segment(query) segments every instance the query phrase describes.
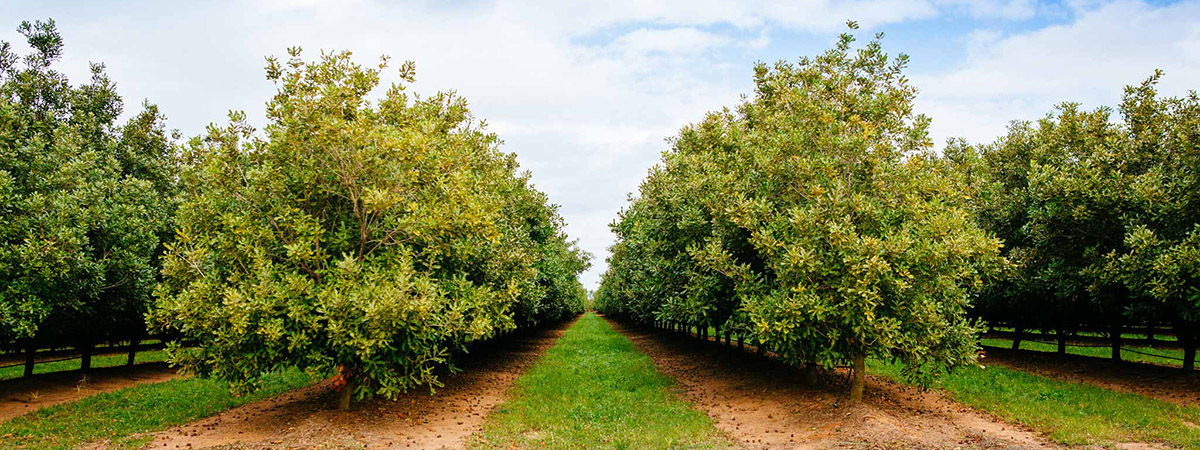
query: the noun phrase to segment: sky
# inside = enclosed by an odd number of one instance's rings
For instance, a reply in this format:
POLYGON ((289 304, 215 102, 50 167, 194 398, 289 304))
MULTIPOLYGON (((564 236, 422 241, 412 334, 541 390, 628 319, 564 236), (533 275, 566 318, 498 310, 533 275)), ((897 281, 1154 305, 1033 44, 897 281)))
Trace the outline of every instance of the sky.
MULTIPOLYGON (((1158 69, 1165 71, 1159 92, 1175 96, 1200 87, 1200 0, 1172 2, 1070 0, 1054 2, 1027 0, 734 1, 694 0, 663 1, 485 0, 452 1, 294 0, 166 2, 6 0, 0 7, 0 39, 25 49, 16 27, 23 20, 54 18, 66 44, 60 68, 76 82, 86 81, 88 62, 103 62, 125 100, 128 115, 145 99, 160 106, 169 127, 189 136, 200 134, 209 123, 224 123, 229 111, 244 111, 255 126, 265 126, 264 106, 276 88, 264 77, 265 56, 286 56, 286 48, 300 45, 312 59, 322 51, 350 50, 363 65, 373 66, 381 55, 417 64, 415 92, 425 95, 452 90, 465 97, 475 113, 532 174, 535 185, 560 206, 568 234, 595 258, 581 280, 590 289, 597 287, 613 237, 608 227, 679 129, 752 93, 753 64, 817 55, 832 44, 849 19, 860 23, 860 42, 882 31, 885 51, 910 55, 909 78, 920 90, 916 110, 931 116, 934 142, 957 136, 981 144, 1001 136, 1010 120, 1037 120, 1063 101, 1077 101, 1089 108, 1117 105, 1125 85, 1139 83, 1158 69)), ((383 87, 398 78, 393 70, 385 74, 383 87)))

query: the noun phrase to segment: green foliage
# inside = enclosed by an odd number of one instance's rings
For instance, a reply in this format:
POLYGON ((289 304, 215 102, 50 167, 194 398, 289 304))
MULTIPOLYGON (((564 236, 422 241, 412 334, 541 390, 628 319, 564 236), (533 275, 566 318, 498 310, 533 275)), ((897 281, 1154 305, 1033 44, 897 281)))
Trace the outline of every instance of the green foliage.
POLYGON ((727 448, 730 443, 713 427, 709 418, 678 399, 671 392, 673 381, 657 371, 649 357, 637 351, 629 340, 616 332, 601 318, 589 312, 565 333, 540 361, 517 381, 513 398, 497 408, 488 418, 482 432, 473 437, 468 448, 487 449, 528 448, 560 449, 727 448))
MULTIPOLYGON (((976 147, 958 144, 953 155, 960 167, 968 167, 978 188, 976 207, 979 224, 1005 240, 1004 254, 1009 264, 1007 272, 984 290, 980 308, 987 319, 1012 323, 1029 328, 1059 329, 1055 326, 1071 315, 1098 317, 1087 300, 1090 281, 1083 276, 1097 260, 1094 256, 1106 252, 1122 231, 1119 215, 1107 214, 1118 206, 1111 190, 1119 188, 1105 168, 1085 164, 1099 151, 1114 143, 1119 130, 1110 123, 1108 110, 1080 111, 1078 105, 1067 103, 1036 123, 1014 122, 1006 135, 992 145, 976 147)), ((1105 287, 1100 279, 1092 278, 1095 288, 1105 287)))
MULTIPOLYGON (((976 212, 979 224, 1004 239, 1009 271, 985 288, 979 315, 992 321, 1012 323, 1020 328, 1064 331, 1082 328, 1110 328, 1110 336, 1119 336, 1122 325, 1131 322, 1148 324, 1173 323, 1185 349, 1194 349, 1195 332, 1200 326, 1200 184, 1195 168, 1200 166, 1200 104, 1194 92, 1183 98, 1158 98, 1155 89, 1160 73, 1140 85, 1127 87, 1120 109, 1123 122, 1114 121, 1108 108, 1082 112, 1077 104, 1065 103, 1037 123, 1017 122, 994 144, 975 147, 959 145, 946 158, 972 174, 977 190, 976 212)), ((1188 350, 1188 358, 1194 361, 1194 350, 1188 350)))
POLYGON ((744 331, 792 364, 815 363, 831 366, 868 356, 899 359, 913 378, 920 379, 975 360, 977 325, 965 318, 972 291, 998 262, 999 242, 974 224, 964 177, 929 151, 928 118, 912 113, 913 89, 902 74, 908 58, 889 59, 877 39, 853 51, 854 37, 844 33, 836 46, 818 57, 756 68, 756 94, 733 110, 709 114, 703 122, 684 129, 613 228, 619 237, 597 298, 600 310, 642 321, 666 321, 744 331))
POLYGON ((33 345, 58 344, 90 346, 93 342, 139 337, 145 332, 143 318, 156 278, 161 239, 170 228, 174 175, 174 151, 157 108, 148 104, 124 125, 116 123, 124 104, 100 64, 92 64, 90 83, 74 87, 53 66, 62 55, 63 42, 53 22, 22 22, 19 30, 27 39, 34 52, 19 58, 8 43, 0 44, 0 347, 37 339, 33 345))
MULTIPOLYGON (((190 142, 185 148, 179 229, 164 261, 165 278, 151 319, 160 329, 178 333, 196 348, 170 345, 171 360, 191 372, 226 380, 241 389, 251 386, 264 374, 292 366, 322 373, 336 368, 358 397, 376 394, 391 397, 417 386, 436 385, 435 368, 447 365, 452 353, 467 343, 541 321, 558 320, 581 312, 585 298, 576 276, 587 267, 587 256, 566 240, 558 213, 518 170, 514 156, 498 151, 499 140, 471 115, 463 98, 444 92, 426 99, 409 97, 403 85, 392 85, 378 102, 367 100, 388 60, 369 70, 354 63, 349 52, 323 54, 318 62, 304 62, 299 49, 291 49, 288 61, 269 59, 266 72, 279 89, 267 106, 268 125, 260 136, 250 128, 242 114, 232 114, 230 123, 190 142)), ((413 64, 405 63, 400 72, 406 82, 413 81, 413 64)))
POLYGON ((1154 87, 1161 74, 1157 74, 1142 85, 1127 87, 1122 109, 1127 124, 1130 152, 1135 154, 1142 170, 1128 181, 1129 201, 1138 213, 1127 218, 1123 254, 1108 254, 1105 275, 1113 275, 1146 301, 1133 312, 1155 311, 1175 324, 1176 333, 1185 350, 1184 368, 1193 368, 1200 325, 1200 170, 1200 98, 1194 90, 1181 98, 1159 98, 1154 87))

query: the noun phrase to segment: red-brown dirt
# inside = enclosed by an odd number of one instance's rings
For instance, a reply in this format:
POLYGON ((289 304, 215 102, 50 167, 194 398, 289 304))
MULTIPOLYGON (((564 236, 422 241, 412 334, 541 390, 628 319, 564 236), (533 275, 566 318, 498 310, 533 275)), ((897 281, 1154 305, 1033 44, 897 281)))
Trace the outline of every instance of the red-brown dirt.
POLYGON ((461 448, 472 433, 479 429, 489 411, 506 399, 508 391, 517 378, 549 348, 570 324, 564 323, 555 326, 511 335, 477 346, 458 362, 462 373, 442 376, 443 385, 433 396, 427 391, 410 392, 394 401, 378 399, 355 403, 349 412, 333 410, 334 394, 328 381, 271 399, 245 405, 199 421, 155 434, 149 449, 188 449, 211 448, 235 449, 282 448, 397 448, 428 449, 461 448))
POLYGON ((1182 405, 1200 405, 1200 371, 1185 373, 1182 369, 1130 362, 1115 363, 1110 360, 1076 355, 987 347, 985 361, 989 364, 996 364, 1037 374, 1051 378, 1072 382, 1093 384, 1107 389, 1138 394, 1182 405))
POLYGON ((1016 425, 1008 424, 944 398, 934 392, 924 392, 870 376, 864 404, 846 406, 840 394, 845 373, 825 376, 820 386, 808 387, 803 385, 800 372, 775 361, 743 352, 712 342, 706 342, 654 329, 629 327, 613 322, 617 330, 632 340, 638 349, 650 355, 661 371, 676 378, 678 394, 711 417, 715 425, 749 449, 824 449, 828 448, 945 449, 965 448, 986 449, 1051 449, 1059 447, 1031 431, 1016 425))
POLYGON ((165 363, 146 363, 133 366, 125 366, 106 368, 95 368, 85 377, 80 371, 70 371, 36 375, 32 377, 0 381, 0 421, 4 421, 44 407, 77 400, 103 392, 108 392, 138 384, 165 381, 179 376, 176 370, 171 368, 165 363))

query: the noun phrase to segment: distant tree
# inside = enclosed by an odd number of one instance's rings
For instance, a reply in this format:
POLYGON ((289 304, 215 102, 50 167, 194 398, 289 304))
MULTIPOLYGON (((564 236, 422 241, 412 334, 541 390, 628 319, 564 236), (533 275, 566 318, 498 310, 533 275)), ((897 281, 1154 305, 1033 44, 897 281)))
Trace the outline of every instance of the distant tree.
POLYGON ((1129 199, 1129 182, 1145 168, 1143 156, 1128 151, 1124 130, 1111 120, 1111 109, 1105 108, 1082 112, 1077 104, 1065 103, 1049 116, 1038 121, 1034 144, 1050 150, 1057 157, 1044 163, 1033 162, 1028 173, 1030 199, 1026 229, 1041 262, 1035 275, 1053 294, 1061 314, 1075 314, 1076 320, 1107 329, 1113 344, 1113 359, 1120 360, 1120 342, 1132 296, 1126 286, 1105 272, 1108 255, 1113 252, 1122 252, 1126 221, 1137 213, 1129 199))
MULTIPOLYGON (((295 366, 317 373, 338 370, 339 407, 347 409, 352 398, 373 395, 392 397, 422 385, 436 386, 435 368, 447 366, 454 350, 524 324, 580 313, 585 302, 576 277, 586 266, 586 256, 565 239, 557 213, 518 171, 514 156, 498 151, 499 140, 472 117, 464 100, 450 93, 411 99, 402 85, 392 85, 377 103, 368 100, 387 58, 374 70, 355 65, 349 52, 323 54, 319 62, 304 62, 299 49, 291 49, 288 61, 268 60, 267 75, 279 88, 267 107, 268 125, 260 137, 247 125, 242 114, 232 114, 230 125, 210 128, 208 135, 191 141, 186 150, 178 235, 165 260, 165 278, 152 319, 160 329, 179 333, 192 348, 173 342, 168 348, 170 358, 190 372, 229 381, 237 388, 250 388, 267 372, 295 366)), ((414 67, 408 62, 399 70, 402 80, 412 82, 414 67)))
POLYGON ((44 344, 76 346, 84 353, 84 369, 88 367, 91 346, 99 341, 137 339, 145 332, 144 315, 156 278, 161 241, 170 228, 174 182, 174 149, 157 108, 149 105, 123 125, 116 124, 124 106, 102 64, 92 64, 90 83, 76 87, 51 67, 61 56, 64 42, 52 22, 23 22, 18 29, 34 51, 23 57, 16 55, 7 41, 0 46, 0 345, 24 345, 29 353, 26 373, 31 374, 33 350, 44 344))
POLYGON ((1128 86, 1120 110, 1123 121, 1114 121, 1109 107, 1084 112, 1076 103, 1064 103, 1037 122, 1014 122, 1008 133, 993 144, 981 146, 953 145, 945 157, 975 177, 977 217, 980 225, 1004 240, 1008 271, 982 289, 978 313, 987 320, 1005 322, 1016 328, 1013 347, 1019 346, 1021 330, 1028 328, 1057 331, 1059 353, 1065 353, 1067 332, 1083 328, 1104 328, 1112 341, 1112 359, 1121 360, 1121 340, 1127 324, 1173 323, 1185 350, 1185 366, 1193 367, 1196 322, 1195 265, 1191 241, 1200 217, 1196 193, 1196 107, 1195 93, 1185 98, 1158 99, 1154 88, 1161 73, 1139 86, 1128 86))
POLYGON ((1121 111, 1130 135, 1128 151, 1140 156, 1134 159, 1145 161, 1143 170, 1128 183, 1133 210, 1139 213, 1127 216, 1127 231, 1124 236, 1124 252, 1110 255, 1108 273, 1125 283, 1142 300, 1136 304, 1136 312, 1150 315, 1152 321, 1163 320, 1172 323, 1184 352, 1183 369, 1193 371, 1200 323, 1200 170, 1200 100, 1194 90, 1182 98, 1159 98, 1155 88, 1161 74, 1157 73, 1141 85, 1127 87, 1121 111))
POLYGON ((971 180, 974 209, 978 223, 1003 241, 1002 254, 1007 262, 1001 275, 990 279, 980 291, 975 313, 992 323, 1006 324, 1014 328, 1013 348, 1019 348, 1024 332, 1029 329, 1052 330, 1058 334, 1060 352, 1065 352, 1065 334, 1094 317, 1083 281, 1071 283, 1067 280, 1079 280, 1077 272, 1062 273, 1062 263, 1053 262, 1052 253, 1064 249, 1050 249, 1043 246, 1045 234, 1034 236, 1030 217, 1039 200, 1030 179, 1032 174, 1047 167, 1058 167, 1071 157, 1069 146, 1049 144, 1055 140, 1054 133, 1072 128, 1058 128, 1053 115, 1035 123, 1015 121, 1009 126, 1008 133, 990 145, 972 146, 960 141, 953 141, 944 152, 946 157, 957 161, 956 170, 963 171, 971 180))

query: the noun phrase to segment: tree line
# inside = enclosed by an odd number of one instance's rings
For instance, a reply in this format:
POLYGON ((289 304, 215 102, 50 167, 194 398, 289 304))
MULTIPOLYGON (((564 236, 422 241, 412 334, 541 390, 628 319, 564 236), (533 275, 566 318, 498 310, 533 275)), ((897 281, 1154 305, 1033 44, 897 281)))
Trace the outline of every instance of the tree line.
POLYGON ((437 374, 466 352, 469 344, 522 328, 572 317, 583 311, 587 295, 576 276, 588 267, 589 256, 567 238, 557 209, 470 110, 462 97, 446 92, 423 98, 406 91, 416 75, 412 62, 399 67, 401 81, 373 100, 388 59, 369 69, 354 62, 349 52, 326 53, 308 62, 297 47, 285 59, 267 58, 266 74, 278 89, 267 105, 267 127, 256 131, 241 112, 186 142, 166 131, 163 115, 149 103, 126 124, 116 124, 123 103, 101 65, 93 64, 91 83, 73 87, 53 66, 64 46, 53 21, 21 24, 33 53, 18 57, 6 42, 0 52, 0 278, 0 347, 28 351, 66 344, 86 352, 97 343, 156 336, 167 340, 168 359, 190 373, 228 381, 237 390, 251 389, 265 374, 295 366, 317 374, 336 373, 341 408, 353 398, 375 395, 390 397, 419 386, 437 386, 437 374))
POLYGON ((1015 121, 1004 136, 989 145, 970 145, 958 140, 947 147, 944 158, 972 180, 973 207, 979 224, 1006 242, 1003 253, 1008 263, 999 278, 979 291, 975 315, 1014 328, 1014 345, 1018 345, 1023 331, 1031 329, 1056 334, 1059 353, 1065 352, 1067 336, 1082 331, 1101 331, 1110 339, 1113 360, 1121 360, 1122 336, 1134 325, 1151 330, 1172 329, 1183 352, 1183 369, 1194 370, 1197 333, 1200 329, 1200 100, 1194 90, 1183 97, 1163 98, 1155 90, 1162 73, 1158 71, 1141 84, 1126 87, 1120 107, 1085 110, 1078 103, 1064 102, 1038 121, 1015 121))
POLYGON ((831 49, 817 56, 755 67, 754 95, 682 129, 612 226, 617 238, 595 299, 597 309, 611 316, 669 328, 716 329, 728 341, 733 335, 812 373, 820 367, 851 366, 851 399, 861 399, 866 358, 897 361, 912 380, 926 383, 943 372, 977 362, 978 337, 988 322, 1055 331, 1100 327, 1116 335, 1130 323, 1173 324, 1191 368, 1200 316, 1200 183, 1200 105, 1194 92, 1183 98, 1159 98, 1154 89, 1158 75, 1126 91, 1118 123, 1107 108, 1088 111, 1068 102, 1037 122, 1013 122, 1007 134, 991 144, 972 145, 958 138, 937 153, 927 132, 931 119, 912 110, 917 91, 904 75, 908 56, 891 57, 881 49, 881 35, 857 47, 852 25, 831 49))

